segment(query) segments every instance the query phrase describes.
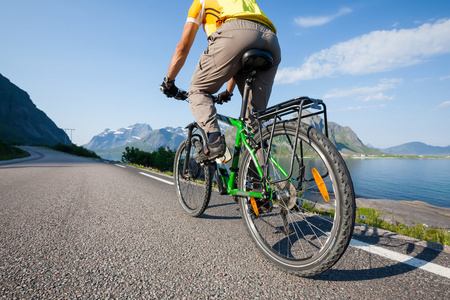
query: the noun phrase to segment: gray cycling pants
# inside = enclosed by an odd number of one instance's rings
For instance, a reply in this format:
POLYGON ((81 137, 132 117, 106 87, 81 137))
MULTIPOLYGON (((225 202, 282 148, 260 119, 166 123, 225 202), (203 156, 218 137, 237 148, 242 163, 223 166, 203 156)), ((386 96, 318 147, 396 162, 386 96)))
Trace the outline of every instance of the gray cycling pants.
MULTIPOLYGON (((208 37, 208 48, 201 56, 191 82, 189 100, 191 110, 196 121, 206 133, 220 132, 216 117, 216 109, 210 95, 217 93, 222 86, 232 78, 234 78, 242 96, 245 84, 246 74, 237 74, 241 67, 241 58, 246 51, 254 48, 266 51, 272 54, 274 61, 273 66, 265 71, 259 71, 256 76, 250 96, 247 109, 248 124, 254 121, 249 113, 254 109, 261 110, 266 108, 270 96, 275 75, 281 59, 281 53, 277 36, 266 26, 257 22, 239 19, 234 19, 225 23, 215 32, 208 37)), ((235 114, 238 116, 239 110, 235 114)))

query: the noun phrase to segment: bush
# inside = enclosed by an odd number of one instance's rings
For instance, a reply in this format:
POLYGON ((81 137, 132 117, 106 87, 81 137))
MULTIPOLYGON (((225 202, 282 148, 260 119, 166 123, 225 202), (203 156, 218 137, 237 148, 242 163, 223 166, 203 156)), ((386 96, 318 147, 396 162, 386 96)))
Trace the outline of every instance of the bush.
POLYGON ((14 147, 6 143, 2 140, 0 140, 0 160, 8 160, 12 159, 25 157, 29 156, 29 154, 21 149, 16 147, 14 147))
POLYGON ((172 171, 175 157, 175 151, 168 148, 160 147, 154 152, 146 152, 134 147, 126 147, 123 153, 121 158, 122 162, 139 165, 146 167, 150 167, 155 168, 161 171, 172 171))
POLYGON ((100 159, 100 157, 93 151, 87 149, 81 146, 78 146, 74 144, 70 145, 66 145, 60 143, 52 147, 52 149, 63 152, 75 155, 84 157, 100 159))
POLYGON ((123 153, 121 158, 122 162, 124 162, 132 164, 142 165, 146 167, 150 167, 152 159, 151 158, 151 153, 142 151, 137 148, 131 147, 132 148, 126 147, 124 152, 123 153))
POLYGON ((153 166, 154 167, 162 171, 173 171, 173 167, 175 156, 175 151, 168 148, 161 147, 156 150, 156 151, 152 152, 152 156, 153 166))

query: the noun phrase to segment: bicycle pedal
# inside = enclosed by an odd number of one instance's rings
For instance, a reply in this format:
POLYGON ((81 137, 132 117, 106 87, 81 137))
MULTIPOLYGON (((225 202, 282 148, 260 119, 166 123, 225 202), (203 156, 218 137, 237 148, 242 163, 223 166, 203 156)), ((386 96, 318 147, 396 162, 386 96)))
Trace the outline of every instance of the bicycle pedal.
POLYGON ((219 159, 222 163, 226 163, 232 159, 231 153, 230 152, 228 148, 229 147, 225 147, 225 152, 224 156, 220 157, 219 159))
POLYGON ((273 208, 273 204, 271 200, 267 199, 259 199, 261 198, 255 199, 254 197, 250 197, 250 203, 252 207, 254 215, 257 217, 262 214, 266 214, 272 212, 273 208))

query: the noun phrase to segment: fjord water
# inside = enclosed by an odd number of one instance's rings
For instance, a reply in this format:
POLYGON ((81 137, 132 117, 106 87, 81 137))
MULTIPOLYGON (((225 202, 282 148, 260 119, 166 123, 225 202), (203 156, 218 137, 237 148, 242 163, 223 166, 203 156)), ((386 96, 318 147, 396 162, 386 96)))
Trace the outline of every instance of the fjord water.
POLYGON ((398 159, 392 158, 360 159, 350 158, 345 160, 353 181, 355 192, 358 197, 374 199, 405 200, 411 201, 416 200, 422 201, 437 206, 450 208, 450 159, 398 159))

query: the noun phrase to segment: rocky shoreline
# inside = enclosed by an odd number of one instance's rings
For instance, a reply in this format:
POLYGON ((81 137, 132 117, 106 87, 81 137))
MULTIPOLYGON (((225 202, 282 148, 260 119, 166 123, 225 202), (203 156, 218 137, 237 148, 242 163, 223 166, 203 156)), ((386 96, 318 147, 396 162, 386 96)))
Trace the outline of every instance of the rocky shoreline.
POLYGON ((391 223, 399 222, 409 226, 417 224, 426 224, 426 226, 434 228, 450 230, 450 208, 440 207, 432 205, 422 201, 401 201, 381 199, 374 199, 356 198, 357 207, 366 207, 376 209, 386 214, 382 218, 391 223))

